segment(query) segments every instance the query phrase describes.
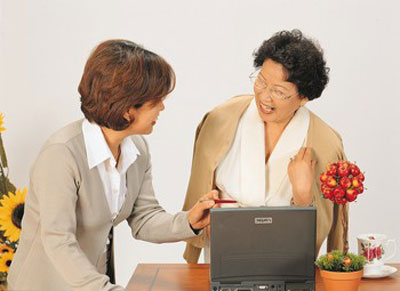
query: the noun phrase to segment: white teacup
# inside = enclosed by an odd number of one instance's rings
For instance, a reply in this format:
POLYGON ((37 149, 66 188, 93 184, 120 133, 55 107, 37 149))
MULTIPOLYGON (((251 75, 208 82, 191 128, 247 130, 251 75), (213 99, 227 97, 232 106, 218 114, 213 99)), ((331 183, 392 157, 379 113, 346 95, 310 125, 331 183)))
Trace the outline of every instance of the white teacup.
POLYGON ((364 273, 369 275, 370 274, 380 274, 384 265, 384 262, 394 257, 396 253, 396 243, 394 239, 388 239, 386 235, 382 234, 371 233, 367 234, 362 234, 357 236, 358 244, 358 253, 364 255, 368 263, 364 267, 364 273), (389 246, 390 245, 394 246, 393 247, 390 254, 386 253, 389 246))

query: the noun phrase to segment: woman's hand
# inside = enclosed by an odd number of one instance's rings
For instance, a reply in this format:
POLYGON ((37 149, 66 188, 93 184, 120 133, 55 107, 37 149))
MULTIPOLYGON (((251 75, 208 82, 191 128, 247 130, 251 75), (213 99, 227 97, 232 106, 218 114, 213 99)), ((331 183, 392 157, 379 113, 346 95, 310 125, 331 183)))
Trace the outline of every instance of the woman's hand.
POLYGON ((214 207, 216 205, 214 201, 216 199, 218 199, 218 190, 213 190, 200 198, 194 206, 190 209, 189 214, 189 222, 193 229, 198 230, 202 229, 210 224, 210 214, 209 209, 214 207))
POLYGON ((291 184, 292 184, 294 204, 300 206, 307 206, 311 204, 313 199, 312 190, 312 186, 314 182, 315 172, 315 168, 316 160, 312 158, 312 149, 309 147, 302 147, 294 158, 292 158, 288 166, 288 173, 291 184))

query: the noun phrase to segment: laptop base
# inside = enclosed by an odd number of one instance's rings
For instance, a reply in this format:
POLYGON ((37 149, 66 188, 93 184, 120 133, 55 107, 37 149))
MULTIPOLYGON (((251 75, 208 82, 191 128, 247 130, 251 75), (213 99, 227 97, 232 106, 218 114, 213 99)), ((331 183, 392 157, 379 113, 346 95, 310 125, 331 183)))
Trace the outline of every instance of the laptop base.
POLYGON ((211 282, 211 291, 315 291, 315 281, 300 282, 294 283, 295 282, 287 283, 283 282, 285 281, 265 281, 261 282, 244 282, 236 284, 234 283, 230 284, 226 283, 221 284, 216 282, 211 282))

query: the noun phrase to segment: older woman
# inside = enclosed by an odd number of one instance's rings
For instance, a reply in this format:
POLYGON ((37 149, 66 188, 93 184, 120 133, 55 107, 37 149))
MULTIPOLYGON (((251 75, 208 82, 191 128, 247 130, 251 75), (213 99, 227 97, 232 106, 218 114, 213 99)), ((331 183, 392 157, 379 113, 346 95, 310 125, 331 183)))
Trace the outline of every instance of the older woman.
POLYGON ((201 198, 208 201, 196 203, 188 212, 181 212, 174 215, 166 213, 158 203, 153 193, 150 155, 147 143, 143 136, 151 133, 160 113, 164 108, 163 99, 173 90, 175 82, 173 70, 163 58, 129 41, 121 40, 110 40, 99 45, 88 59, 79 88, 81 108, 86 118, 68 125, 54 134, 42 148, 31 172, 31 191, 26 200, 20 243, 12 264, 8 279, 10 290, 47 290, 51 291, 90 290, 125 290, 114 284, 113 259, 112 254, 113 244, 112 233, 115 226, 126 219, 131 228, 133 237, 150 242, 172 242, 192 237, 209 222, 208 209, 214 206, 215 190, 201 198))
MULTIPOLYGON (((254 83, 254 95, 238 96, 215 108, 204 117, 197 129, 191 176, 185 202, 184 209, 192 207, 200 194, 216 187, 221 191, 221 198, 237 200, 236 206, 305 206, 312 205, 317 208, 317 229, 316 248, 318 252, 324 240, 328 238, 328 249, 339 249, 343 247, 343 234, 339 206, 321 198, 316 176, 324 170, 325 165, 329 162, 345 159, 340 135, 304 106, 307 102, 320 97, 328 81, 328 73, 321 49, 311 40, 303 36, 299 30, 279 32, 264 42, 255 53, 254 65, 257 71, 250 76, 254 83)), ((207 233, 189 241, 183 257, 190 263, 197 262, 202 248, 205 248, 205 260, 208 261, 208 241, 207 233)))

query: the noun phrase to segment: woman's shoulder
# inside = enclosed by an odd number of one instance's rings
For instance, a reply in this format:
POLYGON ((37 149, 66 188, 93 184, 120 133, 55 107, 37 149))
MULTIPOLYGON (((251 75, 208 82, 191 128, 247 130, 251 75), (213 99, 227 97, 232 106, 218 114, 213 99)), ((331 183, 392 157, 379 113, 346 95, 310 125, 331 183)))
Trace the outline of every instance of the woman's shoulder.
POLYGON ((58 144, 67 144, 72 140, 81 135, 82 135, 82 125, 83 119, 82 119, 75 121, 59 129, 50 136, 47 140, 44 145, 44 148, 51 145, 58 144))
POLYGON ((238 107, 244 106, 249 104, 254 97, 254 95, 247 95, 241 94, 243 95, 237 95, 229 99, 218 105, 209 112, 212 113, 217 113, 234 109, 238 107))
POLYGON ((80 155, 83 154, 84 148, 82 133, 82 123, 83 119, 73 122, 59 129, 52 134, 46 141, 41 148, 34 164, 35 165, 40 164, 41 161, 47 161, 47 164, 50 164, 51 159, 54 163, 56 160, 58 164, 66 163, 71 164, 75 162, 80 159, 80 155))
POLYGON ((337 152, 343 151, 343 145, 342 138, 338 131, 336 130, 314 113, 310 111, 310 127, 308 137, 313 145, 318 145, 322 148, 327 149, 331 149, 337 152))
POLYGON ((315 130, 332 138, 337 138, 341 140, 341 137, 337 130, 336 130, 332 127, 330 125, 317 115, 311 111, 310 112, 310 119, 313 124, 315 130))
POLYGON ((247 108, 251 101, 254 97, 254 95, 237 95, 224 102, 223 103, 218 105, 211 110, 206 114, 207 119, 210 120, 216 120, 218 121, 222 119, 224 120, 228 117, 233 116, 236 114, 241 114, 247 108))

